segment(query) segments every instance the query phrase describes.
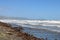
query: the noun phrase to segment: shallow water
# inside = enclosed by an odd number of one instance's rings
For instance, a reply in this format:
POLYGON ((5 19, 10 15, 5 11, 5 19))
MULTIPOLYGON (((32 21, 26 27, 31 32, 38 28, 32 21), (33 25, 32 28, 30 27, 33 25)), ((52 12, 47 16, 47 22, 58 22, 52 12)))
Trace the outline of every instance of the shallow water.
MULTIPOLYGON (((47 25, 46 27, 42 27, 42 26, 29 26, 28 24, 27 26, 24 25, 22 26, 24 28, 24 30, 21 30, 38 38, 43 38, 46 39, 47 38, 47 40, 54 40, 57 39, 57 40, 60 40, 60 33, 59 32, 51 31, 50 30, 57 30, 58 31, 60 30, 60 28, 56 28, 56 27, 53 28, 53 27, 48 27, 47 25), (45 31, 44 29, 41 28, 47 28, 50 29, 50 30, 48 30, 46 29, 45 31)), ((15 27, 15 26, 19 26, 14 24, 12 24, 15 27)), ((19 25, 20 25, 20 24, 19 25)))
POLYGON ((49 40, 56 40, 54 39, 60 40, 60 33, 54 32, 49 31, 41 29, 34 29, 25 27, 23 31, 30 34, 35 36, 35 37, 47 39, 46 38, 49 40))

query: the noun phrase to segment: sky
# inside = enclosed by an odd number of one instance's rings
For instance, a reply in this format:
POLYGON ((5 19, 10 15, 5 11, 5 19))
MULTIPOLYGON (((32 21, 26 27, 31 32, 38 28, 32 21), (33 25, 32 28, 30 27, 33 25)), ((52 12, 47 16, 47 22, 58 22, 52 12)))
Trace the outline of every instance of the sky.
POLYGON ((4 16, 15 17, 22 17, 32 19, 53 19, 60 20, 60 0, 0 0, 0 16, 4 16))

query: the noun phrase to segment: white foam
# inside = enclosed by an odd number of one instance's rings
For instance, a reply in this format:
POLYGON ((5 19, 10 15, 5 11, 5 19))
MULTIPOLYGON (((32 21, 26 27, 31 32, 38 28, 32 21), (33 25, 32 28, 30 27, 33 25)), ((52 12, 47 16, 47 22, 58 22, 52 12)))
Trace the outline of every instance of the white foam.
POLYGON ((1 22, 6 22, 6 23, 15 23, 19 25, 22 25, 23 27, 38 28, 39 29, 42 28, 42 29, 48 29, 53 31, 57 31, 60 32, 60 30, 58 30, 60 28, 60 21, 55 21, 55 20, 50 21, 50 20, 6 20, 6 19, 5 20, 0 20, 1 22), (25 25, 30 25, 30 26, 25 26, 25 25), (39 27, 37 27, 38 25, 39 27), (57 29, 54 29, 57 28, 57 29), (43 26, 41 27, 41 26, 43 26), (23 25, 24 25, 24 26, 23 25), (36 27, 35 26, 36 26, 36 27), (48 26, 48 27, 47 27, 48 26))

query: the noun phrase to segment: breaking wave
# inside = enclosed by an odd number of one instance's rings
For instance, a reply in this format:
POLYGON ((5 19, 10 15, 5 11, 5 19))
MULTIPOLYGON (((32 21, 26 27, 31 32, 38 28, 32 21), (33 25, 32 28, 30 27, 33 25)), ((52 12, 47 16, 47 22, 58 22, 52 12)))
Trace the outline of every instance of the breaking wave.
POLYGON ((60 32, 60 21, 50 20, 0 20, 2 22, 11 23, 19 25, 22 25, 22 27, 26 27, 39 29, 44 29, 57 32, 60 32))

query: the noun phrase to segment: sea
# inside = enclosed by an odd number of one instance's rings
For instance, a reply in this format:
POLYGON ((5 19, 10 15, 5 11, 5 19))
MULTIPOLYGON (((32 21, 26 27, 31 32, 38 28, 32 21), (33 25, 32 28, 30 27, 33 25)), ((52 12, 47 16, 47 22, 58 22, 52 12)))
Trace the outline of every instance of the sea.
MULTIPOLYGON (((9 23, 9 21, 12 26, 13 27, 17 26, 15 27, 19 26, 23 27, 23 30, 22 31, 34 36, 38 38, 44 38, 44 40, 60 40, 60 27, 52 26, 46 26, 36 25, 38 26, 34 25, 35 26, 31 25, 25 24, 26 25, 18 23, 13 23, 13 20, 11 23, 9 20, 8 24, 9 23)), ((7 21, 1 20, 3 22, 7 22, 8 20, 7 21)), ((15 21, 14 20, 14 22, 15 22, 15 21)), ((60 24, 59 23, 59 25, 60 25, 60 24)))
MULTIPOLYGON (((43 26, 45 27, 41 26, 37 26, 25 25, 20 24, 18 25, 22 25, 23 29, 22 31, 34 36, 38 38, 44 38, 44 40, 60 40, 60 28, 48 28, 51 26, 43 26), (47 28, 47 29, 46 30, 46 28, 47 28), (48 29, 49 29, 49 30, 48 31, 48 29), (59 30, 59 31, 58 32, 58 30, 59 30)), ((16 26, 15 23, 14 25, 16 26)))

